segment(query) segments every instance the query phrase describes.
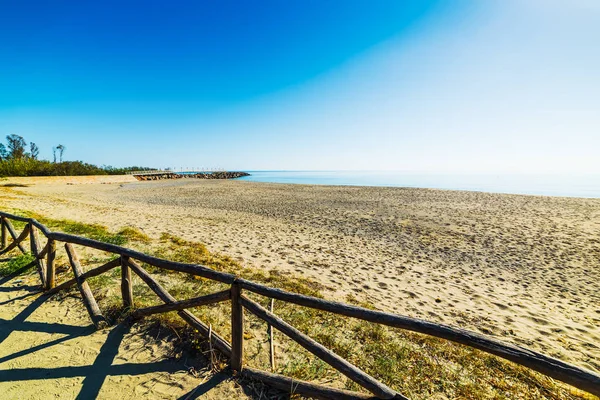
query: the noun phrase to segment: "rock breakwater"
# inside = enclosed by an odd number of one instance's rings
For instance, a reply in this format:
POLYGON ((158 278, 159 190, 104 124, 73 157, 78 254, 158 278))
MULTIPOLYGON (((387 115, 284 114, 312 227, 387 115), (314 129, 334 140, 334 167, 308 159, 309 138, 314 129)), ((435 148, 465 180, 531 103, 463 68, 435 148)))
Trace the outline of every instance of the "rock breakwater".
POLYGON ((234 179, 251 175, 245 172, 229 171, 219 171, 217 172, 201 172, 189 174, 185 174, 170 172, 153 173, 143 174, 135 174, 134 176, 137 180, 142 181, 156 180, 173 179, 193 178, 198 179, 234 179))

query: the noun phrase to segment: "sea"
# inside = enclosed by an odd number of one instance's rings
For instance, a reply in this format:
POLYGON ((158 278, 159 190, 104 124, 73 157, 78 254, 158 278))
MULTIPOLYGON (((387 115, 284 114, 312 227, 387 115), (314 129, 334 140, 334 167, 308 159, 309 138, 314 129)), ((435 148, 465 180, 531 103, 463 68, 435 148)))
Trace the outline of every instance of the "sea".
POLYGON ((295 184, 397 187, 422 188, 475 191, 497 193, 589 198, 600 198, 600 174, 581 175, 521 174, 435 174, 425 173, 421 174, 392 171, 247 171, 252 175, 238 179, 246 181, 295 184))

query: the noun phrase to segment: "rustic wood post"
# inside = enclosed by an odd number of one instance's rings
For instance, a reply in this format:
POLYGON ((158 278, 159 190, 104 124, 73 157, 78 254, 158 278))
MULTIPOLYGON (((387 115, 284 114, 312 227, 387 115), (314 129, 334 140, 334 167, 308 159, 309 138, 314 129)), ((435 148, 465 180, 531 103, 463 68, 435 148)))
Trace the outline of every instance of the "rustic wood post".
POLYGON ((24 246, 22 242, 29 237, 29 231, 30 225, 26 224, 23 230, 19 236, 17 236, 9 222, 10 221, 6 220, 8 230, 13 239, 13 241, 5 248, 0 252, 0 254, 5 254, 9 252, 18 247, 23 254, 27 253, 24 246))
POLYGON ((243 350, 243 333, 244 329, 243 324, 243 308, 240 301, 241 290, 240 285, 236 282, 234 282, 231 287, 232 318, 231 319, 232 344, 231 365, 232 370, 239 372, 242 368, 243 350))
POLYGON ((39 259, 38 254, 39 254, 39 250, 37 233, 37 229, 33 224, 29 223, 29 227, 30 243, 31 254, 34 258, 35 264, 39 275, 41 280, 42 286, 44 289, 46 286, 46 272, 43 260, 39 259))
POLYGON ((1 243, 2 249, 6 248, 8 244, 8 233, 5 220, 5 217, 1 217, 1 243))
POLYGON ((127 261, 127 257, 121 255, 121 291, 122 295, 123 305, 126 309, 133 308, 133 296, 132 281, 131 270, 127 261))
MULTIPOLYGON (((12 237, 14 241, 19 243, 14 247, 18 247, 23 254, 27 253, 27 252, 20 239, 21 237, 17 235, 15 230, 12 224, 8 218, 4 218, 5 225, 9 233, 12 237)), ((27 224, 24 229, 24 233, 26 229, 27 231, 28 233, 29 225, 31 224, 27 224)))
POLYGON ((355 382, 371 392, 380 399, 384 399, 409 400, 403 396, 352 364, 321 344, 317 342, 283 320, 270 312, 259 304, 240 294, 240 301, 243 307, 259 318, 267 322, 304 348, 355 382))
MULTIPOLYGON (((303 398, 307 398, 325 400, 375 400, 379 399, 370 394, 349 391, 341 389, 333 388, 288 377, 263 371, 249 367, 245 367, 241 373, 245 377, 263 382, 269 386, 286 392, 293 396, 285 398, 299 398, 298 395, 303 395, 303 398)), ((393 400, 401 400, 402 396, 398 398, 393 400)))
POLYGON ((81 278, 82 273, 83 273, 77 256, 73 247, 70 243, 66 243, 65 246, 69 259, 72 268, 84 303, 93 323, 98 330, 106 320, 102 315, 95 299, 87 282, 81 278))
MULTIPOLYGON (((161 300, 168 304, 176 303, 178 301, 171 295, 140 266, 133 260, 130 257, 127 261, 131 269, 149 286, 152 291, 156 293, 161 300)), ((201 334, 207 337, 210 330, 209 326, 207 326, 191 313, 187 310, 178 311, 178 315, 201 334)), ((228 357, 231 357, 231 348, 230 344, 213 331, 211 341, 215 347, 228 357)))
MULTIPOLYGON (((274 330, 272 325, 268 323, 268 333, 270 344, 270 357, 271 369, 274 373, 275 369, 275 365, 274 344, 274 330)), ((270 300, 270 312, 273 313, 274 311, 274 300, 272 297, 270 300)))
POLYGON ((46 289, 50 290, 54 288, 56 284, 55 277, 55 270, 56 248, 56 243, 53 239, 48 239, 47 249, 46 282, 46 289))

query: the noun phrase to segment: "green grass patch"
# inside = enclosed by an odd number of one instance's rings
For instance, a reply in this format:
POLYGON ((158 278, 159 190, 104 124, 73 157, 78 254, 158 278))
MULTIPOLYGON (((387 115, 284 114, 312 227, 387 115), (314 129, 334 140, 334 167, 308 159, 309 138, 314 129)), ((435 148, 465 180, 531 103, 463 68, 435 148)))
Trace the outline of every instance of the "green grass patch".
POLYGON ((69 220, 64 219, 60 220, 51 220, 39 221, 51 229, 59 229, 67 233, 84 236, 93 239, 108 243, 119 245, 125 244, 128 240, 125 236, 111 233, 106 226, 98 224, 86 224, 69 220))
POLYGON ((106 226, 99 224, 88 224, 66 219, 54 219, 46 217, 36 213, 22 211, 19 213, 29 218, 33 218, 52 230, 58 230, 63 232, 82 236, 107 243, 118 245, 122 245, 133 242, 147 243, 151 240, 147 235, 132 227, 125 227, 115 233, 111 232, 106 226))
POLYGON ((136 241, 142 243, 149 243, 151 240, 149 236, 140 231, 135 228, 131 227, 125 227, 116 234, 123 237, 128 241, 136 241))
MULTIPOLYGON (((33 261, 35 259, 31 254, 27 253, 25 254, 21 254, 11 259, 7 262, 0 264, 0 276, 6 276, 18 271, 25 266, 33 261)), ((22 273, 27 272, 33 268, 33 264, 28 270, 22 273)))
POLYGON ((87 279, 87 280, 90 285, 95 288, 105 288, 114 284, 116 282, 115 281, 114 277, 108 274, 103 274, 93 277, 87 279))

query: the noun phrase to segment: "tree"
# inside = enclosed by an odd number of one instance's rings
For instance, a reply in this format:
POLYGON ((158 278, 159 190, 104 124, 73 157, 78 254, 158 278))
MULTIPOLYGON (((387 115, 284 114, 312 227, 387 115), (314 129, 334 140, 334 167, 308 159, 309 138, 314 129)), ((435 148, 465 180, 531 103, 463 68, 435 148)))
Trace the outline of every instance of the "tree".
POLYGON ((8 157, 8 152, 4 144, 0 143, 0 161, 2 160, 6 160, 8 157))
POLYGON ((9 154, 9 158, 15 159, 19 159, 24 158, 26 154, 25 151, 26 143, 23 137, 15 134, 11 134, 6 137, 9 154))
POLYGON ((37 159, 39 155, 39 149, 37 145, 33 142, 30 142, 30 154, 32 159, 37 159))
MULTIPOLYGON (((59 152, 59 157, 61 164, 63 160, 63 156, 64 150, 67 148, 64 145, 60 144, 57 147, 56 145, 56 150, 60 151, 59 152)), ((55 162, 56 160, 56 155, 55 157, 55 162)))

